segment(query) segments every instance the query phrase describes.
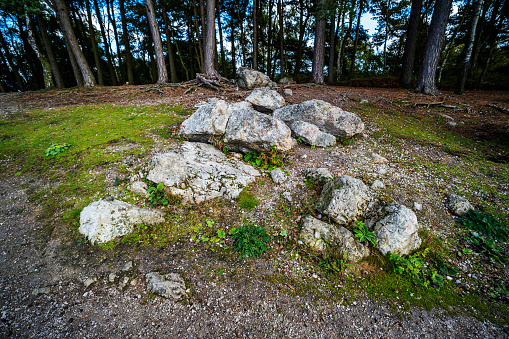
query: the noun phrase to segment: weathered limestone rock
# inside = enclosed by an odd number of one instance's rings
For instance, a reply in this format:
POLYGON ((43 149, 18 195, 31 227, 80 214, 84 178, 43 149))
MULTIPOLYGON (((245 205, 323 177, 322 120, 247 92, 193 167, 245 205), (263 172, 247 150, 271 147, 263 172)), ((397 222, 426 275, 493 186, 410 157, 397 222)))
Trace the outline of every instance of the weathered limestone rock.
POLYGON ((267 75, 255 70, 249 68, 241 67, 238 70, 238 75, 239 79, 238 82, 239 86, 245 89, 252 89, 256 87, 268 87, 266 86, 273 87, 277 85, 272 81, 270 79, 267 75))
POLYGON ((287 123, 299 120, 313 124, 320 128, 320 130, 341 138, 348 138, 360 133, 364 130, 364 124, 356 114, 344 111, 340 108, 320 100, 310 100, 300 104, 287 106, 274 111, 273 116, 282 120, 287 123))
POLYGON ((194 141, 207 142, 211 136, 219 139, 225 132, 227 123, 231 112, 228 108, 228 103, 222 100, 210 99, 208 104, 200 106, 191 116, 182 123, 180 131, 180 134, 185 135, 189 140, 194 141))
POLYGON ((326 253, 331 256, 337 258, 342 258, 345 252, 347 255, 347 260, 356 262, 369 255, 369 248, 357 241, 352 233, 346 228, 341 226, 331 225, 321 221, 311 216, 308 216, 302 220, 302 229, 300 237, 305 244, 314 250, 319 252, 326 253))
POLYGON ((376 191, 385 189, 385 185, 382 181, 378 180, 376 180, 372 183, 371 188, 372 189, 376 191))
POLYGON ((80 214, 80 223, 79 232, 85 235, 93 244, 107 242, 117 237, 125 235, 132 232, 136 224, 142 224, 151 225, 164 222, 164 213, 158 210, 154 210, 143 208, 118 200, 107 200, 101 199, 101 200, 93 202, 82 210, 80 214))
POLYGON ((287 151, 296 145, 296 141, 291 137, 291 130, 280 120, 268 115, 260 113, 246 106, 238 106, 231 114, 223 139, 223 142, 230 147, 234 151, 256 150, 262 152, 270 151, 272 147, 281 152, 287 151))
POLYGON ((143 197, 148 198, 149 196, 148 192, 147 194, 148 186, 145 182, 141 181, 135 181, 135 182, 131 184, 128 188, 129 191, 143 197))
POLYGON ((284 77, 279 80, 279 84, 294 84, 297 82, 293 80, 294 79, 290 77, 284 77))
POLYGON ((287 180, 287 177, 280 168, 274 168, 270 173, 272 180, 277 184, 283 183, 283 182, 287 180))
POLYGON ((360 180, 346 175, 344 175, 325 184, 321 194, 315 207, 318 211, 328 216, 340 225, 347 226, 353 223, 360 217, 364 215, 374 202, 376 200, 373 191, 360 180))
POLYGON ((473 209, 473 207, 467 199, 458 195, 448 193, 447 195, 446 193, 446 206, 451 213, 458 216, 462 216, 466 214, 468 210, 473 209))
POLYGON ((146 165, 147 179, 157 183, 164 182, 165 186, 172 194, 180 197, 183 204, 195 204, 221 196, 230 199, 236 198, 245 186, 255 181, 260 173, 251 166, 233 158, 226 157, 223 153, 209 144, 186 142, 178 150, 158 154, 146 165))
POLYGON ((333 178, 333 176, 327 168, 311 168, 313 169, 308 169, 305 174, 307 179, 308 178, 315 180, 321 180, 322 178, 331 179, 333 178))
POLYGON ((284 89, 283 92, 283 94, 286 96, 291 96, 293 95, 293 91, 292 90, 287 88, 288 89, 284 89))
POLYGON ((386 159, 386 158, 376 153, 371 153, 370 156, 374 163, 379 163, 381 164, 390 162, 386 159))
POLYGON ((254 89, 251 93, 245 100, 252 104, 253 108, 260 112, 265 113, 272 113, 274 110, 285 106, 285 100, 278 92, 267 87, 254 89))
POLYGON ((317 126, 310 123, 298 120, 300 121, 294 121, 289 124, 289 126, 292 131, 295 138, 299 138, 300 137, 303 142, 310 145, 321 147, 325 147, 334 146, 336 143, 336 138, 332 135, 321 131, 317 126))
POLYGON ((369 214, 365 221, 366 226, 375 233, 377 243, 376 248, 384 255, 389 251, 394 254, 408 254, 412 251, 418 249, 421 244, 421 240, 418 234, 418 222, 415 213, 410 209, 403 205, 396 203, 389 203, 388 205, 382 204, 377 205, 369 214))
POLYGON ((177 273, 173 273, 167 274, 163 276, 156 272, 149 272, 146 276, 148 288, 150 292, 164 297, 170 299, 177 300, 181 299, 186 296, 186 292, 185 283, 184 279, 177 273))

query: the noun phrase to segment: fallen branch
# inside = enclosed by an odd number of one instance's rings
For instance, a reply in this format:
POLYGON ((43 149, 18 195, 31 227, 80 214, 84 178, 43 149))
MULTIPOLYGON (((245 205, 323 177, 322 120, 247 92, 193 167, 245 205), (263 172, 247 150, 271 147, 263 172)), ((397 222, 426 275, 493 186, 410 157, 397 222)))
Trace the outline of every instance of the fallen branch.
POLYGON ((440 106, 444 104, 443 100, 442 102, 423 103, 414 103, 412 106, 412 108, 419 107, 427 107, 440 106))
POLYGON ((493 104, 487 104, 489 105, 486 105, 490 107, 498 110, 501 111, 501 112, 509 115, 509 109, 493 104))

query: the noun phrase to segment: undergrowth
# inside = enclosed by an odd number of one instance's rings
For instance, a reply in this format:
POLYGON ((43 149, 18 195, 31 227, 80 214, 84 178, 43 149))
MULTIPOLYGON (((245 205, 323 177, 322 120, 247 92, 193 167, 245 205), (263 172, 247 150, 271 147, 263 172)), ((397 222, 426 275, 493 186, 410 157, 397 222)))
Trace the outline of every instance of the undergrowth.
POLYGON ((254 225, 250 224, 245 224, 243 227, 237 228, 235 232, 233 232, 232 238, 234 241, 234 249, 238 252, 240 252, 239 258, 247 258, 258 257, 267 250, 267 244, 270 240, 270 236, 266 233, 264 229, 259 226, 254 225))

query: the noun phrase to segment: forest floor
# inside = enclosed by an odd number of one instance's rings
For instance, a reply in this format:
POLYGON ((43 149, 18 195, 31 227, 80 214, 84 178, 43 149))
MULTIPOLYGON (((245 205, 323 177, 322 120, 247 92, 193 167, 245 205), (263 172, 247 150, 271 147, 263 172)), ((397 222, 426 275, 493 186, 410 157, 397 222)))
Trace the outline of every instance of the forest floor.
POLYGON ((0 337, 72 338, 77 337, 133 338, 182 336, 191 338, 270 337, 342 337, 347 338, 418 337, 491 338, 509 336, 509 247, 507 242, 495 242, 491 249, 473 242, 470 230, 456 222, 444 206, 444 193, 460 194, 468 198, 477 210, 494 216, 507 225, 509 218, 509 116, 492 105, 509 109, 509 92, 470 91, 460 96, 445 92, 434 98, 399 89, 358 88, 308 85, 288 85, 294 94, 285 96, 288 105, 318 98, 359 115, 367 125, 364 135, 352 141, 325 149, 299 145, 283 156, 289 179, 281 185, 274 184, 267 173, 246 189, 238 200, 216 199, 197 206, 174 205, 159 207, 168 214, 164 225, 137 228, 134 234, 102 245, 91 245, 77 232, 81 208, 107 194, 148 208, 147 202, 134 196, 125 187, 137 177, 139 167, 157 152, 173 147, 181 142, 174 132, 180 123, 202 103, 215 96, 231 102, 242 101, 250 92, 234 90, 216 92, 205 89, 147 85, 61 90, 0 94, 0 289, 0 337), (375 253, 360 263, 346 267, 309 251, 298 242, 299 222, 304 215, 316 213, 313 207, 321 188, 319 183, 306 181, 303 173, 311 167, 326 167, 336 176, 348 174, 370 183, 377 179, 384 182, 388 196, 405 206, 423 205, 417 212, 423 241, 419 256, 428 248, 425 262, 441 274, 446 283, 416 284, 408 275, 395 273, 390 260, 375 253), (222 248, 209 241, 197 243, 194 239, 240 226, 246 222, 260 224, 271 236, 270 249, 257 259, 239 259, 228 239, 222 248), (189 296, 178 303, 155 296, 146 289, 145 274, 152 271, 180 273, 185 280, 189 296), (68 150, 56 156, 43 155, 51 144, 71 144, 68 150), (374 163, 369 155, 375 152, 390 160, 387 164, 374 163), (133 268, 122 270, 131 261, 133 268))

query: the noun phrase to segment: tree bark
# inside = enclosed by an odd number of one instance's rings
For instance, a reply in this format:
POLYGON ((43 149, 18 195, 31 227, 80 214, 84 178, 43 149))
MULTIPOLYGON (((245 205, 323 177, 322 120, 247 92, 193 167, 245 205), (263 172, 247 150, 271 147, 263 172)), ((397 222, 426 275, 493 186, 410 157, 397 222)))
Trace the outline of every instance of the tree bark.
POLYGON ((400 78, 400 86, 406 88, 410 86, 414 63, 418 29, 419 29, 420 17, 421 12, 422 8, 422 0, 412 0, 411 10, 406 35, 405 47, 403 56, 402 65, 402 72, 400 78))
POLYGON ((41 13, 37 13, 36 17, 38 24, 44 47, 50 63, 54 79, 58 88, 64 88, 65 86, 59 69, 58 64, 52 49, 51 43, 47 34, 46 29, 43 18, 41 13))
POLYGON ((164 84, 168 82, 168 77, 165 62, 163 50, 162 46, 162 42, 156 20, 152 0, 145 0, 145 6, 147 11, 147 15, 149 22, 149 26, 154 44, 155 53, 156 57, 158 78, 157 84, 164 84))
POLYGON ((223 39, 222 28, 221 20, 220 5, 220 0, 217 0, 216 7, 216 14, 218 23, 218 27, 220 40, 220 44, 221 62, 221 66, 223 71, 223 75, 226 76, 226 68, 225 55, 223 39))
POLYGON ((305 10, 304 2, 303 0, 299 0, 299 37, 297 49, 297 53, 294 74, 296 75, 300 74, 300 71, 302 67, 302 47, 304 38, 305 28, 307 24, 309 18, 309 14, 304 20, 304 8, 305 10))
POLYGON ((41 51, 36 41, 34 34, 33 24, 29 15, 28 12, 25 12, 26 26, 27 24, 28 39, 30 44, 41 64, 43 69, 43 76, 45 89, 49 89, 54 87, 54 85, 52 77, 51 66, 48 60, 44 56, 41 51))
POLYGON ((168 18, 168 16, 166 10, 165 2, 164 0, 161 2, 162 8, 163 22, 164 22, 166 38, 167 42, 168 58, 170 69, 170 81, 173 83, 179 82, 177 77, 175 61, 172 48, 170 30, 170 24, 168 18))
POLYGON ((9 66, 14 74, 15 78, 16 78, 17 86, 20 91, 24 91, 25 90, 23 78, 21 76, 19 72, 19 68, 18 67, 13 60, 10 50, 3 36, 1 30, 0 32, 0 43, 2 46, 5 52, 5 57, 9 66))
POLYGON ((425 47, 423 59, 420 70, 416 91, 426 94, 437 94, 438 90, 436 86, 436 70, 441 52, 450 11, 451 10, 452 0, 437 0, 435 4, 429 32, 425 47))
POLYGON ((120 51, 120 45, 119 41, 117 28, 116 23, 114 7, 114 0, 106 0, 107 8, 107 13, 109 21, 112 23, 113 32, 116 45, 118 64, 119 69, 120 73, 120 83, 125 83, 125 74, 123 70, 120 51), (111 10, 110 8, 111 5, 111 10))
POLYGON ((129 33, 127 27, 127 23, 126 19, 125 12, 124 0, 119 0, 119 6, 121 18, 123 37, 123 42, 125 50, 124 51, 126 59, 127 73, 128 82, 132 85, 134 84, 133 66, 131 49, 129 39, 129 33))
POLYGON ((90 68, 86 60, 74 34, 70 21, 67 9, 65 4, 63 0, 52 0, 57 12, 57 16, 62 25, 63 31, 62 33, 66 36, 71 49, 76 59, 76 61, 83 77, 85 87, 95 86, 96 83, 90 68))
POLYGON ((214 52, 216 48, 215 45, 215 0, 207 0, 206 7, 206 24, 204 56, 204 73, 208 76, 217 76, 218 74, 214 64, 214 52))
POLYGON ((359 38, 360 28, 360 21, 363 10, 364 2, 364 0, 360 0, 358 16, 357 19, 356 32, 353 49, 353 53, 351 63, 350 72, 350 76, 353 76, 354 71, 355 67, 356 52, 359 38))
POLYGON ((198 22, 198 15, 196 7, 196 3, 195 0, 193 0, 194 21, 195 23, 196 30, 199 49, 199 67, 202 72, 203 72, 204 57, 203 52, 203 46, 202 42, 206 41, 203 37, 204 31, 200 34, 200 26, 198 22))
POLYGON ((335 14, 334 12, 331 16, 330 40, 329 53, 328 75, 328 81, 331 85, 332 84, 334 80, 334 68, 335 46, 335 14))
POLYGON ((462 26, 464 22, 469 5, 469 0, 468 0, 463 10, 463 15, 461 16, 461 20, 454 32, 450 42, 449 43, 446 48, 445 53, 439 68, 437 78, 437 84, 440 84, 441 82, 442 73, 448 58, 456 39, 456 37, 462 26))
POLYGON ((100 86, 104 86, 103 76, 102 73, 99 56, 98 54, 97 43, 95 37, 95 33, 92 20, 91 11, 90 9, 89 0, 85 0, 87 14, 89 30, 90 41, 91 41, 93 51, 94 59, 96 65, 98 80, 100 86))
POLYGON ((116 73, 113 66, 112 57, 110 53, 109 42, 109 40, 106 35, 104 23, 101 14, 98 3, 98 0, 94 0, 94 7, 97 19, 100 27, 101 33, 105 47, 105 52, 107 60, 108 66, 108 71, 110 75, 112 83, 113 86, 117 86, 118 82, 117 81, 116 73))
POLYGON ((258 0, 253 0, 253 52, 252 56, 253 60, 253 69, 257 70, 258 66, 258 19, 257 15, 258 9, 258 0))
POLYGON ((319 5, 316 12, 315 37, 314 42, 314 47, 312 65, 312 72, 310 80, 311 83, 323 84, 324 82, 323 72, 324 58, 325 31, 325 20, 323 14, 323 9, 322 7, 326 0, 319 0, 318 5, 319 5))
POLYGON ((475 8, 471 29, 470 29, 468 42, 466 48, 465 58, 462 65, 461 71, 455 91, 456 94, 461 94, 464 92, 466 80, 468 74, 468 70, 470 65, 470 61, 472 54, 473 47, 476 34, 477 24, 479 19, 480 11, 484 0, 477 0, 477 4, 475 8))
POLYGON ((344 34, 344 21, 345 13, 343 13, 343 6, 340 12, 341 22, 341 31, 338 36, 339 42, 338 54, 337 63, 336 78, 336 82, 339 83, 340 81, 341 76, 342 72, 342 64, 343 50, 344 42, 346 38, 346 34, 344 34))
POLYGON ((279 49, 280 55, 280 78, 284 77, 284 76, 286 72, 285 68, 284 55, 284 20, 283 13, 282 0, 279 0, 278 3, 279 25, 279 39, 280 45, 279 49))
POLYGON ((273 1, 275 0, 269 0, 269 4, 268 27, 269 25, 268 32, 268 37, 267 58, 267 74, 270 78, 272 66, 271 54, 273 52, 271 51, 272 43, 272 19, 273 1))

